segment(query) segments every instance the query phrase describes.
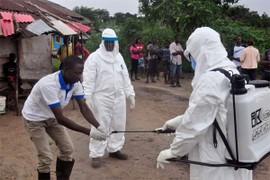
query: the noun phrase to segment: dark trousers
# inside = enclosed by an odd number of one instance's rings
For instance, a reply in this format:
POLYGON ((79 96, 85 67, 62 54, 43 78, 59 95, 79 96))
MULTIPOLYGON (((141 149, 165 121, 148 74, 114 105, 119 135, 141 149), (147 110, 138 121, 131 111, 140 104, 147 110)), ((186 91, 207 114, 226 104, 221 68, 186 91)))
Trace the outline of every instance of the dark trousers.
POLYGON ((246 75, 249 77, 249 80, 255 80, 256 78, 256 69, 247 69, 241 68, 241 74, 246 75))
POLYGON ((131 71, 130 69, 131 78, 133 78, 133 74, 135 74, 135 78, 137 78, 138 68, 138 59, 135 59, 131 58, 131 71))
POLYGON ((171 76, 170 75, 170 62, 168 61, 163 61, 163 65, 164 75, 164 80, 166 84, 167 82, 168 81, 169 81, 171 76))
POLYGON ((157 71, 158 59, 150 59, 148 62, 147 77, 147 81, 149 78, 150 75, 153 81, 154 77, 157 73, 157 71))

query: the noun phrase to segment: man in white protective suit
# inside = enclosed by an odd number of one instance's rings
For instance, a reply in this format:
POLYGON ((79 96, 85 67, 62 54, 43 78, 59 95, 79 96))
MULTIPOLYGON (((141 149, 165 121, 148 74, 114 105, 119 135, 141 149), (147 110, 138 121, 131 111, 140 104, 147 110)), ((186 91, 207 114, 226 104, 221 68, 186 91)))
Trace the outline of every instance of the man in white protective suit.
MULTIPOLYGON (((234 63, 227 58, 227 53, 220 39, 220 35, 212 29, 207 27, 201 27, 203 28, 198 28, 191 34, 186 43, 186 49, 184 53, 187 58, 191 61, 191 65, 195 73, 191 84, 193 89, 189 101, 189 105, 184 114, 167 121, 162 128, 163 130, 170 129, 176 129, 175 137, 169 149, 161 151, 157 159, 157 168, 164 168, 164 164, 169 163, 168 159, 178 157, 182 157, 188 154, 189 160, 215 164, 222 164, 226 163, 225 154, 226 148, 218 132, 216 134, 217 142, 217 148, 214 147, 213 138, 213 122, 216 119, 224 134, 226 135, 227 115, 228 110, 225 105, 230 92, 230 81, 225 75, 218 71, 210 71, 217 68, 220 68, 232 72, 235 74, 239 74, 234 63)), ((236 170, 232 167, 212 167, 190 164, 190 180, 252 180, 252 171, 245 169, 240 169, 236 170)))
MULTIPOLYGON (((93 112, 95 117, 103 127, 106 127, 107 132, 110 133, 115 130, 120 131, 125 131, 126 125, 126 99, 129 99, 130 109, 135 108, 135 92, 130 80, 127 68, 123 58, 119 50, 118 38, 114 30, 107 28, 102 33, 102 41, 98 49, 89 56, 86 60, 83 75, 83 84, 86 97, 86 102, 93 112)), ((89 155, 92 159, 92 167, 96 168, 101 166, 101 157, 104 155, 106 147, 109 153, 109 157, 116 158, 120 160, 126 160, 128 156, 120 151, 123 147, 125 138, 123 133, 115 133, 110 135, 110 137, 105 140, 94 139, 95 136, 91 136, 89 145, 90 155, 89 155)), ((97 131, 96 129, 93 125, 90 132, 94 135, 97 131)))

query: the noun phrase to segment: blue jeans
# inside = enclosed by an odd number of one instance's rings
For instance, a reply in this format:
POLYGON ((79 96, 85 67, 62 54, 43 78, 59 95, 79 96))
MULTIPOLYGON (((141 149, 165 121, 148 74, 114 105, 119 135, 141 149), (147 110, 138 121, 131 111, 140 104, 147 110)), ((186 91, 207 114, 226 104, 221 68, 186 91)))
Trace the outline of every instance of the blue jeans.
POLYGON ((170 67, 170 71, 171 85, 173 85, 176 81, 176 85, 180 85, 180 77, 182 73, 182 64, 180 65, 172 64, 171 62, 170 67))
POLYGON ((171 62, 170 67, 170 73, 171 77, 176 77, 180 78, 180 77, 182 73, 182 64, 179 65, 173 64, 171 62))

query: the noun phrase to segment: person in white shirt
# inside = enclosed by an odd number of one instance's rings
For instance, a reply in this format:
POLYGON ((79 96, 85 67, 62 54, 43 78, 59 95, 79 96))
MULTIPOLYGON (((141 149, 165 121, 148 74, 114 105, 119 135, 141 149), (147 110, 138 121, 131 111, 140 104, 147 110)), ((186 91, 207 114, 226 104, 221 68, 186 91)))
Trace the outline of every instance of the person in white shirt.
POLYGON ((171 43, 169 47, 171 56, 170 73, 171 81, 170 86, 173 87, 181 87, 180 82, 180 77, 182 73, 182 59, 183 51, 184 51, 180 43, 180 40, 179 35, 176 35, 175 37, 175 41, 171 43), (175 84, 176 82, 176 86, 175 84))
POLYGON ((237 67, 237 68, 240 72, 241 68, 240 57, 243 51, 243 50, 245 47, 242 43, 242 39, 239 35, 236 39, 236 43, 233 47, 232 52, 232 56, 231 58, 233 62, 234 62, 237 67))
POLYGON ((24 125, 31 139, 35 146, 38 158, 38 180, 45 180, 50 179, 50 167, 53 157, 47 135, 54 141, 59 151, 57 158, 56 171, 57 179, 69 179, 74 163, 73 155, 74 151, 74 147, 65 127, 82 133, 88 135, 90 134, 90 129, 79 125, 64 115, 62 109, 68 104, 72 97, 77 101, 81 112, 85 119, 99 130, 95 135, 95 138, 104 139, 110 135, 105 133, 104 129, 95 118, 85 102, 83 88, 80 81, 84 66, 83 60, 75 55, 70 55, 64 61, 62 70, 56 72, 48 75, 42 78, 36 83, 24 104, 22 111, 24 125))

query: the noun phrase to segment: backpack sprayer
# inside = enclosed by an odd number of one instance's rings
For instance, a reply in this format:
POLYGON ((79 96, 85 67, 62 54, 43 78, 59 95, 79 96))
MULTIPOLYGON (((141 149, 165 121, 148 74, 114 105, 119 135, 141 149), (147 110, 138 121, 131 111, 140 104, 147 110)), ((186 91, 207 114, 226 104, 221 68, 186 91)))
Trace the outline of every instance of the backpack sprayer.
MULTIPOLYGON (((215 69, 211 71, 218 71, 225 75, 230 80, 231 84, 230 96, 228 99, 226 106, 228 108, 227 137, 227 139, 216 120, 213 123, 215 131, 218 131, 226 147, 227 151, 225 158, 227 159, 227 163, 219 164, 206 163, 202 162, 186 160, 181 158, 176 158, 168 159, 169 161, 180 162, 212 167, 234 167, 236 171, 239 168, 243 168, 251 170, 255 168, 263 159, 270 155, 270 94, 269 83, 268 81, 260 80, 251 81, 246 84, 245 79, 242 75, 233 74, 223 69, 215 69)), ((168 133, 173 133, 173 130, 168 130, 164 131, 160 130, 155 130, 151 131, 113 131, 112 133, 137 132, 168 133)), ((213 143, 215 147, 217 144, 216 133, 214 132, 213 143)))
MULTIPOLYGON (((269 82, 267 81, 259 80, 251 81, 246 84, 245 83, 243 76, 237 75, 232 75, 230 80, 232 85, 230 98, 228 99, 226 107, 228 108, 227 136, 228 148, 225 142, 227 152, 225 156, 228 162, 237 165, 241 165, 248 169, 253 169, 265 158, 270 155, 270 95, 269 82)), ((227 139, 223 139, 224 142, 227 139)))
POLYGON ((239 168, 244 168, 252 171, 263 159, 270 155, 270 95, 269 82, 267 81, 259 80, 251 81, 246 84, 245 79, 242 75, 235 74, 231 74, 227 71, 223 69, 215 69, 211 71, 218 71, 224 74, 230 81, 231 85, 230 96, 228 99, 226 106, 228 109, 227 120, 228 118, 227 127, 227 139, 216 120, 213 122, 214 130, 213 144, 216 148, 217 143, 215 130, 217 130, 221 137, 224 144, 225 144, 227 150, 225 157, 228 163, 220 164, 216 164, 206 163, 175 158, 170 159, 170 161, 178 161, 205 166, 216 167, 224 167, 222 166, 234 167, 236 171, 239 168))

